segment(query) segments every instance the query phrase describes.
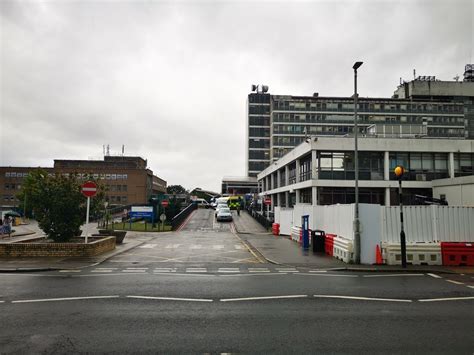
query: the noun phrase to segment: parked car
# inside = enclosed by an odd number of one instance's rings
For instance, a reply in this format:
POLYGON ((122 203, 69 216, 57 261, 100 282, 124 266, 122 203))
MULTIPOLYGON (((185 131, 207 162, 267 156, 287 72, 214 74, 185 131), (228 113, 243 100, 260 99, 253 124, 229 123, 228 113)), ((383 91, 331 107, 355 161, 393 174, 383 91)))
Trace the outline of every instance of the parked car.
POLYGON ((210 206, 208 202, 205 199, 199 198, 197 199, 196 199, 192 201, 193 203, 198 205, 198 207, 202 206, 206 208, 209 208, 210 206))
POLYGON ((218 212, 217 213, 217 221, 232 221, 232 214, 230 208, 226 207, 227 208, 220 208, 218 212))

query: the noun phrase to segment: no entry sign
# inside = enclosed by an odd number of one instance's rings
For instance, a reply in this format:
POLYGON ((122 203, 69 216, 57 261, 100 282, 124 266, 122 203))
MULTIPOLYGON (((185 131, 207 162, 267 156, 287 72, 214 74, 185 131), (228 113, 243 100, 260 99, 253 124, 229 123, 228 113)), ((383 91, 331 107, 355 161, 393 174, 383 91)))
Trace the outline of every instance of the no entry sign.
POLYGON ((86 181, 82 186, 81 191, 84 196, 88 197, 92 197, 96 195, 97 193, 97 186, 94 182, 90 181, 86 181))
POLYGON ((167 200, 163 200, 161 203, 163 207, 168 207, 169 203, 169 201, 167 200))
POLYGON ((272 201, 270 197, 266 197, 264 200, 264 204, 267 205, 269 205, 273 202, 272 201))

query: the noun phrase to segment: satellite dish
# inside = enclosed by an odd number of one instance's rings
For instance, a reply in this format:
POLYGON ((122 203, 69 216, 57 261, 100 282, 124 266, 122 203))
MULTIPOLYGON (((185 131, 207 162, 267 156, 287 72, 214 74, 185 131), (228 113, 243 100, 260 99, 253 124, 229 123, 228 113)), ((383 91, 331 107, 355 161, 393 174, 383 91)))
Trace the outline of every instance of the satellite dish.
POLYGON ((265 92, 263 93, 268 92, 268 88, 269 90, 268 86, 264 85, 262 85, 262 92, 265 92))
POLYGON ((253 85, 255 84, 251 85, 251 90, 252 92, 257 90, 258 86, 259 85, 253 85))

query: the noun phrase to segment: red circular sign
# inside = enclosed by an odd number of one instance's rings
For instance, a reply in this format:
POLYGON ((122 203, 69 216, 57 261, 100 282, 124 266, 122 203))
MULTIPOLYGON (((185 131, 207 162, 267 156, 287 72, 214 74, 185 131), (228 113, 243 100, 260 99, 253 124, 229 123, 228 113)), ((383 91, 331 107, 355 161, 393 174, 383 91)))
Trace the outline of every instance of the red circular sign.
POLYGON ((267 198, 269 197, 265 198, 264 203, 264 204, 269 205, 270 205, 272 201, 271 198, 267 198))
POLYGON ((96 195, 97 191, 97 186, 94 182, 90 181, 86 181, 82 186, 81 189, 82 194, 87 197, 92 197, 96 195))
POLYGON ((163 207, 167 207, 169 205, 169 201, 167 200, 163 200, 161 203, 163 207))

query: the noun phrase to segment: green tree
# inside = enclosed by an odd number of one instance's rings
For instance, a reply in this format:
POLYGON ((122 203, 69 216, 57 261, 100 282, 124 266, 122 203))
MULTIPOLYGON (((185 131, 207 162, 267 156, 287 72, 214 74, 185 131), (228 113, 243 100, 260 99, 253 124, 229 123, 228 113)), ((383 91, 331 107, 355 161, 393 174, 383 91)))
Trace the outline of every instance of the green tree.
POLYGON ((167 194, 185 194, 189 192, 183 187, 184 186, 179 185, 171 185, 167 186, 167 194))
MULTIPOLYGON (((27 200, 32 209, 40 228, 52 239, 57 242, 62 242, 67 241, 78 234, 81 226, 85 222, 86 208, 86 199, 81 193, 81 183, 73 173, 68 176, 58 175, 49 175, 43 170, 39 169, 29 174, 23 185, 22 192, 18 195, 21 201, 26 193, 27 200)), ((103 204, 100 200, 104 196, 103 189, 99 187, 99 197, 92 198, 90 216, 98 212, 103 204)))

